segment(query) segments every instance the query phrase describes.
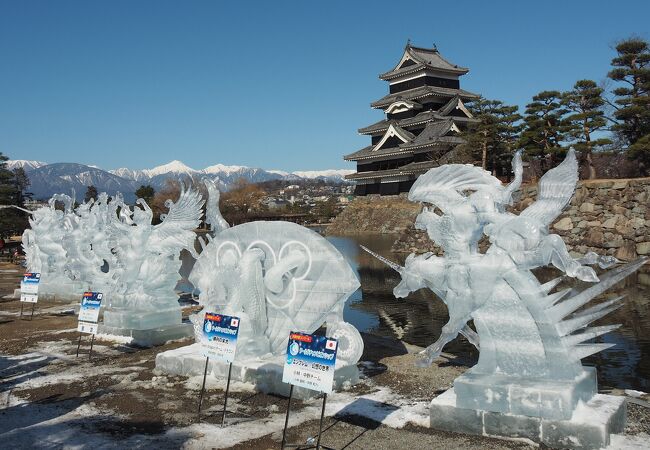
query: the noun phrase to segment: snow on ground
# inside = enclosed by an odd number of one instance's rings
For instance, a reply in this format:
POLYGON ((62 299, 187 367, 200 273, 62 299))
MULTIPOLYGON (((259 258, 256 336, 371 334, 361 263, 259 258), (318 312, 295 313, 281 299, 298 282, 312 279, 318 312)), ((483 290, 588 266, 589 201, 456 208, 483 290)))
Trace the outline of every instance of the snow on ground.
MULTIPOLYGON (((361 416, 393 428, 402 428, 409 423, 421 426, 428 426, 429 419, 428 412, 428 401, 414 402, 404 398, 385 386, 372 393, 358 396, 348 393, 334 393, 328 396, 326 406, 326 417, 361 416)), ((211 448, 227 448, 272 433, 279 439, 283 430, 285 418, 285 413, 275 413, 262 420, 246 421, 229 425, 227 434, 223 432, 223 428, 218 425, 207 423, 194 424, 187 427, 170 429, 166 434, 172 438, 182 433, 190 437, 185 443, 184 448, 191 449, 198 449, 205 448, 208 443, 211 448)), ((291 428, 311 420, 317 420, 320 416, 322 399, 313 399, 303 408, 298 411, 292 411, 289 422, 291 428)))

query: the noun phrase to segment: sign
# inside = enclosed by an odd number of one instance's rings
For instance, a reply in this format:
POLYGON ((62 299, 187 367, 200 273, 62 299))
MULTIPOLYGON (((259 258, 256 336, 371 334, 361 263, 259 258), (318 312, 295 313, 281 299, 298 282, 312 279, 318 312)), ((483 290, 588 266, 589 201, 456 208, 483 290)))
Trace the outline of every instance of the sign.
POLYGON ((97 332, 99 316, 99 312, 103 297, 103 293, 93 292, 84 292, 82 299, 79 314, 79 318, 78 331, 82 333, 89 333, 95 335, 97 332))
POLYGON ((23 278, 21 282, 21 296, 20 301, 23 302, 33 303, 37 303, 38 299, 38 291, 40 279, 40 273, 25 273, 23 278))
POLYGON ((219 359, 231 364, 235 356, 240 320, 238 317, 228 316, 214 313, 206 312, 204 317, 203 328, 202 330, 203 334, 203 352, 205 357, 219 359))
POLYGON ((331 394, 333 385, 337 348, 337 339, 297 332, 290 332, 287 350, 287 357, 283 372, 283 382, 302 387, 331 394))

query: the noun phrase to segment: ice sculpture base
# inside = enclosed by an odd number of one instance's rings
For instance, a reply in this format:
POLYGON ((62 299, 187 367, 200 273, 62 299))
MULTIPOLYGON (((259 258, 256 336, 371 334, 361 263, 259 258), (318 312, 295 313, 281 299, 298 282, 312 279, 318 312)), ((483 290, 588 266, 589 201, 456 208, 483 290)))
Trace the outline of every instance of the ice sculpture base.
MULTIPOLYGON (((231 380, 254 384, 256 391, 288 397, 290 386, 282 381, 283 366, 286 356, 279 355, 267 360, 234 361, 231 380)), ((156 369, 169 374, 187 376, 202 376, 205 368, 205 358, 202 353, 200 344, 195 344, 160 353, 156 357, 156 369)), ((355 365, 336 368, 334 376, 334 390, 342 390, 359 382, 359 370, 355 365)), ((216 377, 226 379, 228 374, 228 364, 217 360, 210 360, 209 365, 209 373, 216 377)), ((300 399, 314 398, 318 393, 314 391, 300 387, 294 387, 293 396, 300 399)))
POLYGON ((584 448, 588 449, 606 447, 610 441, 610 434, 623 433, 626 421, 626 402, 624 397, 597 394, 587 402, 579 402, 570 419, 566 420, 543 419, 538 417, 486 411, 458 407, 456 399, 456 392, 451 388, 433 400, 430 405, 430 426, 435 429, 477 435, 513 438, 525 438, 555 448, 584 448))
POLYGON ((182 323, 182 312, 180 307, 176 307, 159 310, 141 310, 124 308, 108 307, 104 309, 104 324, 109 327, 130 329, 137 330, 148 330, 160 328, 165 328, 178 325, 182 323))
POLYGON ((117 336, 131 337, 133 344, 145 347, 150 347, 164 344, 169 341, 181 339, 193 336, 194 332, 192 323, 180 323, 156 328, 146 329, 139 329, 116 327, 108 326, 102 323, 99 326, 98 333, 117 336))
MULTIPOLYGON (((44 301, 48 302, 61 303, 80 303, 82 297, 82 293, 76 294, 72 294, 68 293, 66 294, 54 293, 42 292, 39 288, 38 298, 39 302, 44 301)), ((14 290, 13 294, 7 295, 2 298, 10 300, 17 300, 21 298, 21 289, 19 288, 14 290)))
POLYGON ((454 387, 457 398, 458 408, 472 409, 560 420, 570 419, 579 401, 587 401, 597 393, 597 381, 595 367, 584 367, 582 374, 574 379, 565 381, 557 380, 523 379, 494 374, 489 375, 479 374, 473 374, 471 370, 458 377, 454 382, 454 387))

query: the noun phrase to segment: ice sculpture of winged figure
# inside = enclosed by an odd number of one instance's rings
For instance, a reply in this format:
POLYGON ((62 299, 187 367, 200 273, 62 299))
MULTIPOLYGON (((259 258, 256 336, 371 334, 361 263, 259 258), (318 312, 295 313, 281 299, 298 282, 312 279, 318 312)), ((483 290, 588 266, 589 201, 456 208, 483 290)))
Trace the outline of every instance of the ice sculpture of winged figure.
POLYGON ((110 245, 114 250, 116 261, 112 276, 115 282, 115 291, 110 297, 111 307, 128 308, 134 311, 178 307, 176 294, 174 288, 179 277, 178 273, 181 263, 179 256, 182 249, 187 249, 193 256, 197 257, 194 246, 196 236, 193 230, 199 225, 202 213, 203 200, 198 190, 186 189, 182 183, 179 198, 175 203, 168 199, 164 204, 169 210, 166 215, 161 215, 162 223, 152 226, 153 212, 143 199, 138 199, 132 211, 128 206, 111 203, 109 230, 110 245), (117 207, 121 205, 121 212, 117 214, 117 207))
POLYGON ((66 255, 65 238, 68 232, 65 225, 67 218, 74 214, 73 208, 74 198, 64 194, 56 194, 49 200, 48 205, 33 211, 29 220, 30 228, 25 230, 22 237, 22 245, 25 253, 27 269, 32 272, 41 272, 41 285, 39 289, 41 293, 60 295, 69 295, 72 286, 65 269, 66 255), (56 209, 56 202, 63 202, 63 210, 56 209))
POLYGON ((429 237, 444 250, 444 257, 410 254, 404 267, 393 265, 403 278, 394 291, 395 297, 405 297, 410 292, 423 288, 431 289, 447 305, 450 317, 438 340, 422 352, 421 364, 426 366, 439 356, 444 346, 461 332, 475 339, 466 323, 474 321, 480 344, 481 356, 477 365, 471 369, 473 373, 515 375, 535 374, 540 377, 571 379, 581 373, 580 359, 609 346, 609 344, 584 344, 590 339, 614 328, 610 327, 585 328, 588 324, 617 307, 618 298, 578 312, 581 307, 643 264, 643 259, 606 273, 599 280, 594 271, 583 264, 599 263, 603 268, 615 261, 592 254, 578 261, 571 258, 561 238, 548 232, 548 226, 571 200, 577 180, 577 163, 574 152, 570 149, 563 163, 545 174, 540 183, 538 200, 518 216, 504 211, 521 180, 521 161, 519 153, 514 157, 515 180, 509 186, 502 186, 499 180, 477 166, 452 164, 432 169, 417 179, 409 193, 409 200, 434 205, 442 214, 426 206, 416 220, 416 228, 426 230, 429 237), (562 278, 541 285, 529 269, 551 264, 571 276, 598 283, 580 293, 569 289, 556 293, 549 293, 562 278), (488 235, 492 244, 485 254, 478 252, 478 242, 484 233, 488 235), (514 335, 518 337, 516 345, 512 341, 514 335))

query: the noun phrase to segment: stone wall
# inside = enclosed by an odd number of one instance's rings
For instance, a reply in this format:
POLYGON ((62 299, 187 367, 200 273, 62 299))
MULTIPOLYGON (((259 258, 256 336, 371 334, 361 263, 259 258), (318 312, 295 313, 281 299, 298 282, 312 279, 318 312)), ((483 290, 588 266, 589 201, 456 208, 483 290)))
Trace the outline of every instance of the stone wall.
POLYGON ((407 201, 406 195, 382 197, 374 195, 356 197, 332 222, 325 231, 329 235, 380 234, 400 234, 412 227, 416 217, 421 209, 421 205, 407 201))
MULTIPOLYGON (((650 178, 637 178, 635 179, 601 180, 589 180, 581 181, 570 204, 551 226, 549 231, 561 235, 574 256, 583 255, 588 251, 615 256, 618 259, 627 261, 643 255, 650 255, 650 178)), ((386 203, 395 202, 391 211, 409 205, 408 214, 404 212, 399 214, 400 220, 409 222, 393 246, 395 252, 413 252, 420 253, 428 251, 439 253, 439 249, 432 245, 425 233, 414 229, 412 224, 419 208, 414 208, 406 199, 396 200, 381 200, 386 203)), ((514 212, 520 212, 533 202, 537 194, 537 185, 523 186, 513 207, 514 212)), ((364 224, 367 220, 362 215, 354 215, 354 223, 364 224)), ((484 240, 480 246, 484 250, 489 244, 484 240)), ((380 228, 380 224, 372 223, 373 228, 380 228)))
MULTIPOLYGON (((650 198, 650 178, 639 178, 635 179, 581 181, 569 206, 551 227, 551 231, 562 236, 569 247, 577 254, 583 254, 590 250, 601 254, 612 255, 619 259, 628 261, 642 255, 650 255, 650 209, 648 205, 650 198)), ((536 187, 531 187, 522 191, 524 200, 518 205, 521 210, 533 201, 530 197, 536 195, 536 187)))

